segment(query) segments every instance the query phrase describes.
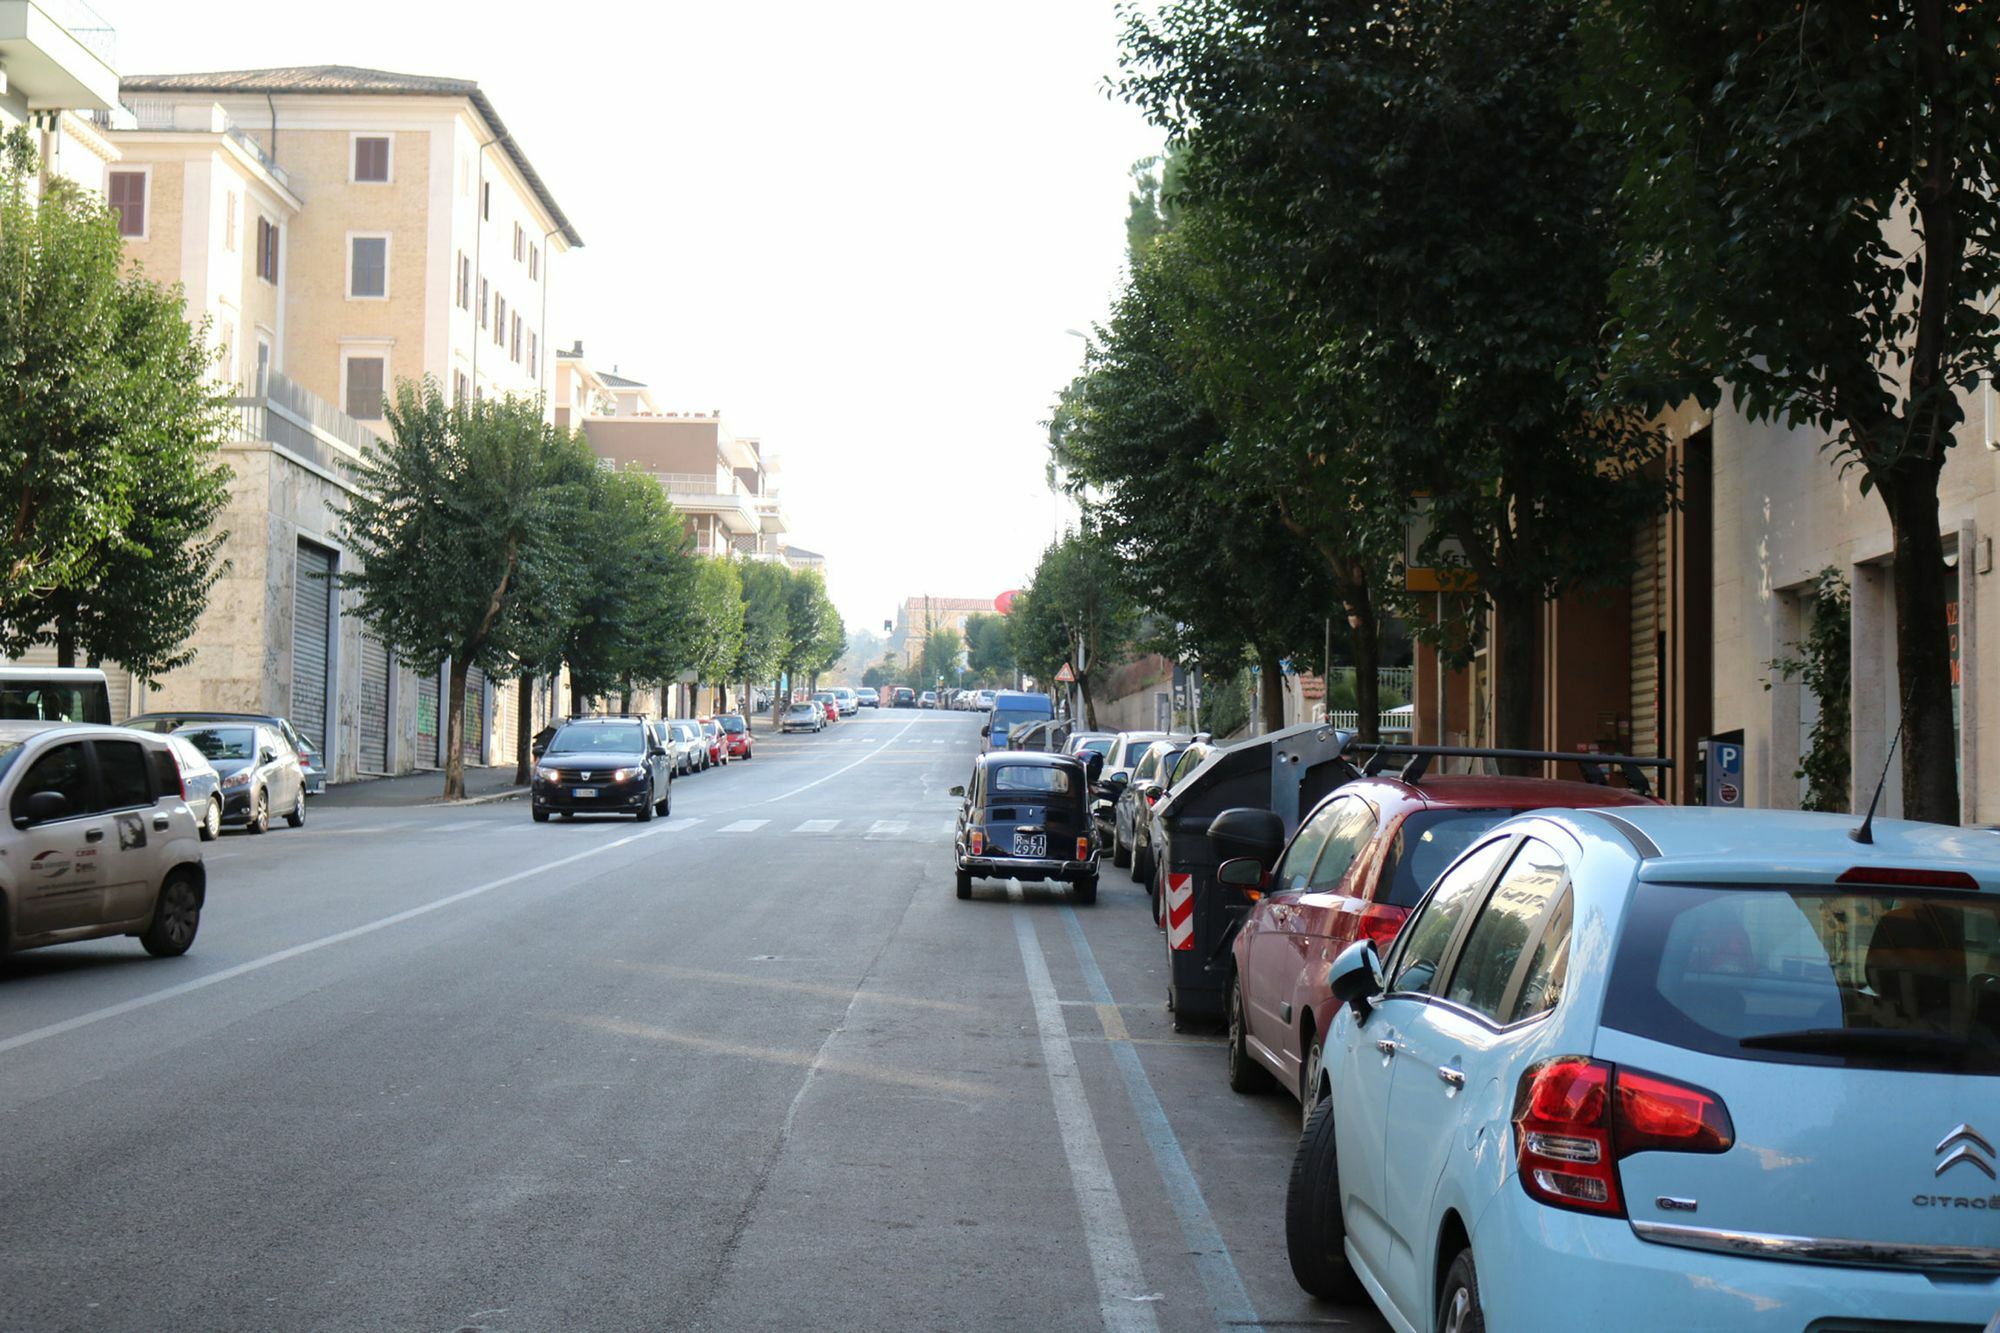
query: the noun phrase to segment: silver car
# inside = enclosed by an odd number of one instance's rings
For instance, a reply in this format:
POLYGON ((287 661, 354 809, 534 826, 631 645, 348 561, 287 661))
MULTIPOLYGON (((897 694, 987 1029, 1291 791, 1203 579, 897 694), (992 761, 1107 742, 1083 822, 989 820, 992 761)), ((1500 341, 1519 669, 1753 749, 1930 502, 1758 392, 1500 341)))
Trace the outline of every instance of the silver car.
POLYGON ((196 815, 201 841, 213 841, 218 837, 222 828, 223 800, 220 789, 221 775, 199 750, 182 735, 172 734, 165 737, 178 764, 185 802, 196 815))
POLYGON ((148 953, 165 957, 185 953, 195 938, 205 897, 205 873, 195 815, 188 809, 174 752, 163 739, 109 726, 0 721, 0 796, 11 816, 0 840, 0 953, 119 935, 136 936, 148 953))
POLYGON ((691 719, 673 719, 665 723, 671 738, 670 745, 677 774, 698 772, 707 767, 709 752, 706 738, 699 724, 691 719))

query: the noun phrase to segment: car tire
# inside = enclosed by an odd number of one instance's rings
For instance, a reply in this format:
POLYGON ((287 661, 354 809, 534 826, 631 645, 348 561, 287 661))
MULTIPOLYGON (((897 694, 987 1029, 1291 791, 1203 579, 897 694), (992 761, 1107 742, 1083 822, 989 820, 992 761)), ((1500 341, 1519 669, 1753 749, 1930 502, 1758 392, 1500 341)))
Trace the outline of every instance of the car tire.
POLYGON ((1132 856, 1132 877, 1134 881, 1142 884, 1149 883, 1153 877, 1154 860, 1149 844, 1135 846, 1132 856))
POLYGON ((658 815, 663 818, 671 815, 671 799, 672 785, 671 780, 667 786, 665 795, 655 808, 658 815))
POLYGON ((219 836, 221 829, 221 804, 219 798, 211 796, 206 806, 198 832, 201 841, 215 841, 219 836))
POLYGON ((537 807, 532 809, 531 813, 533 821, 537 823, 545 823, 549 821, 550 813, 547 809, 537 807))
POLYGON ((971 896, 973 879, 969 872, 958 870, 956 874, 956 897, 961 900, 969 900, 971 896))
POLYGON ((1115 867, 1129 869, 1132 864, 1132 853, 1116 830, 1115 825, 1112 838, 1113 850, 1112 860, 1115 867))
POLYGON ((1296 1281, 1309 1294, 1329 1301, 1352 1303, 1364 1299, 1364 1291, 1344 1253, 1344 1222, 1341 1212, 1335 1127, 1332 1099, 1323 1100, 1315 1109, 1297 1144, 1285 1204, 1285 1226, 1288 1257, 1296 1281))
POLYGON ((637 821, 642 823, 651 821, 655 816, 656 812, 651 790, 649 788, 635 813, 637 821))
POLYGON ((201 906, 200 896, 191 877, 184 871, 171 872, 161 887, 151 920, 139 939, 146 952, 156 957, 176 957, 188 952, 198 932, 201 906))
POLYGON ((1236 1093, 1249 1095, 1267 1092, 1275 1083, 1270 1071, 1248 1051, 1246 1015, 1242 981, 1239 973, 1233 978, 1228 992, 1226 1017, 1227 1027, 1226 1065, 1228 1086, 1236 1093))
POLYGON ((1323 1043, 1316 1038, 1305 1054, 1302 1064, 1300 1093, 1302 1134, 1309 1123, 1320 1096, 1321 1067, 1323 1058, 1323 1043))
POLYGON ((1094 874, 1075 882, 1075 902, 1080 905, 1094 905, 1097 900, 1099 878, 1094 874))
POLYGON ((306 806, 305 793, 302 785, 297 795, 294 809, 285 815, 285 820, 290 828, 296 829, 304 826, 306 815, 306 806))
POLYGON ((252 834, 262 834, 268 831, 270 823, 267 795, 261 788, 253 796, 251 810, 245 826, 247 831, 252 834))
POLYGON ((1458 1252, 1448 1268, 1443 1285, 1435 1327, 1442 1333, 1484 1333, 1483 1311, 1480 1302, 1478 1280, 1472 1252, 1468 1247, 1458 1252))

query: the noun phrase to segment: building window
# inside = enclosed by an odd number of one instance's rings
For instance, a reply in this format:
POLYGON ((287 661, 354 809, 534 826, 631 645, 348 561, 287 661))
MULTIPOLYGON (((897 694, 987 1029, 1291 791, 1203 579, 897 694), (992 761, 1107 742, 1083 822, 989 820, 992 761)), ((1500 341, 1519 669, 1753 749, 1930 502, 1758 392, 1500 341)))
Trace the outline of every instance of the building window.
POLYGON ((470 396, 469 380, 466 372, 457 370, 454 374, 453 389, 453 401, 455 406, 463 406, 467 404, 470 396))
POLYGON ((482 329, 487 327, 489 301, 488 297, 489 287, 488 280, 482 277, 478 284, 479 300, 478 319, 479 325, 482 329))
POLYGON ((226 194, 224 216, 224 244, 226 251, 234 253, 238 247, 238 195, 232 191, 226 194))
POLYGON ((259 216, 258 229, 257 277, 274 284, 278 281, 279 253, 279 227, 266 218, 259 216))
POLYGON ((531 245, 528 251, 528 268, 530 280, 534 281, 539 279, 539 246, 531 245))
POLYGON ((507 306, 504 297, 496 293, 494 303, 494 341, 497 346, 505 346, 506 338, 507 306))
POLYGON ((146 238, 146 214, 148 173, 141 170, 113 170, 107 173, 107 196, 110 205, 118 215, 118 227, 121 237, 142 240, 146 238))
POLYGON ((353 140, 353 181, 360 183, 388 183, 391 178, 391 140, 385 136, 357 136, 353 140))
POLYGON ((480 208, 482 220, 490 220, 491 214, 491 182, 482 182, 480 192, 480 208))
POLYGON ((516 263, 525 262, 526 252, 526 234, 518 221, 513 228, 513 256, 516 263))
POLYGON ((518 364, 521 360, 522 350, 522 329, 520 316, 516 313, 512 319, 510 339, 510 359, 518 364))
POLYGON ((348 295, 352 298, 380 299, 388 296, 389 239, 384 236, 351 236, 350 241, 350 257, 348 295))
POLYGON ((273 352, 273 344, 270 336, 260 331, 257 338, 256 349, 255 383, 254 390, 257 396, 262 396, 267 392, 273 352))
POLYGON ((344 382, 343 401, 346 414, 357 420, 379 420, 382 416, 387 362, 383 356, 354 355, 344 359, 344 382))

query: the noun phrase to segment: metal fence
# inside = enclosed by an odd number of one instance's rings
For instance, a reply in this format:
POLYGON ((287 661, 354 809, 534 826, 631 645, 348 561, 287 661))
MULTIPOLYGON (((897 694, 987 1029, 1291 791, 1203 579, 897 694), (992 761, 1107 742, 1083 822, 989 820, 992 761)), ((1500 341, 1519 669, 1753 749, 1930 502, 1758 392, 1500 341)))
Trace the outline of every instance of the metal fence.
POLYGON ((362 457, 381 443, 380 437, 368 427, 341 412, 277 372, 266 372, 264 390, 260 395, 253 390, 230 400, 238 415, 234 440, 245 442, 267 442, 338 475, 346 475, 362 457))
MULTIPOLYGON (((1408 712, 1385 712, 1378 713, 1378 733, 1383 735, 1396 734, 1409 734, 1413 731, 1414 715, 1408 712)), ((1324 716, 1324 720, 1334 727, 1345 730, 1359 730, 1359 713, 1355 710, 1334 710, 1324 716)))

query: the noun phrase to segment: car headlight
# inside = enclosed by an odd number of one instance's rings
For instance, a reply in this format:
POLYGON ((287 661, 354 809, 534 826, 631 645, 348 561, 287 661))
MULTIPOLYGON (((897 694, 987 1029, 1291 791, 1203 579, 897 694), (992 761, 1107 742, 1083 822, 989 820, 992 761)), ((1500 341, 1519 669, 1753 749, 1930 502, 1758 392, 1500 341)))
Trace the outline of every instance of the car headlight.
POLYGON ((537 766, 535 771, 537 777, 546 780, 556 780, 560 775, 558 769, 550 766, 537 766))
POLYGON ((637 780, 645 773, 644 768, 620 768, 611 774, 611 781, 620 783, 637 780))
POLYGON ((228 789, 246 786, 249 782, 251 777, 250 770, 246 769, 222 776, 219 783, 220 788, 228 789))

